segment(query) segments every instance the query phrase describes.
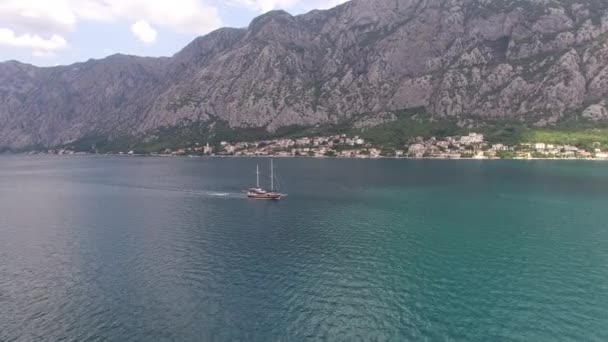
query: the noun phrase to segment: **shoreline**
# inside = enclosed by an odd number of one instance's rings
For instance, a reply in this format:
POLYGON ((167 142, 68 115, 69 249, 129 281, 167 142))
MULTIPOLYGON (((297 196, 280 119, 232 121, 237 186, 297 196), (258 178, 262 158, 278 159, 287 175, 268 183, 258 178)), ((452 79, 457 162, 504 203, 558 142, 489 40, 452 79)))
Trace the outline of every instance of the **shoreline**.
POLYGON ((282 156, 262 155, 258 156, 214 155, 163 155, 159 154, 155 155, 147 154, 105 154, 85 153, 63 154, 48 154, 9 153, 5 154, 0 154, 0 157, 4 156, 45 157, 89 157, 93 156, 100 157, 124 157, 151 158, 149 157, 164 158, 232 158, 253 159, 260 158, 269 159, 267 158, 286 159, 310 159, 333 160, 400 160, 423 161, 583 161, 608 162, 608 159, 586 158, 511 158, 507 159, 495 158, 447 158, 425 157, 418 158, 410 157, 389 157, 385 156, 377 157, 355 157, 325 156, 282 156))
POLYGON ((286 138, 249 142, 236 142, 222 141, 218 144, 187 143, 185 147, 146 149, 133 147, 127 150, 105 148, 100 150, 65 146, 61 148, 53 148, 46 150, 29 150, 14 151, 18 154, 39 155, 83 155, 100 154, 126 156, 203 157, 286 158, 324 158, 347 159, 402 159, 425 160, 581 160, 604 161, 608 160, 608 151, 602 151, 600 142, 577 146, 568 144, 526 143, 505 144, 497 142, 487 142, 483 134, 471 132, 465 135, 442 137, 438 139, 435 137, 425 138, 421 136, 409 139, 409 144, 387 145, 381 141, 368 141, 360 136, 344 134, 297 138, 286 138))

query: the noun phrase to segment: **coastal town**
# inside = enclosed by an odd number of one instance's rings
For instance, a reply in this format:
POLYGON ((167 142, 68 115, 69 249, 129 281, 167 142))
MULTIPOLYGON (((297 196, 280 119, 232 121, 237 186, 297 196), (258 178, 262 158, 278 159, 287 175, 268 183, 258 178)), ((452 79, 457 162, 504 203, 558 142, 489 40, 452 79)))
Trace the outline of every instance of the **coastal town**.
MULTIPOLYGON (((466 135, 438 138, 432 137, 428 138, 418 137, 410 139, 409 143, 399 148, 389 148, 377 146, 357 135, 351 136, 344 134, 325 136, 275 139, 251 142, 232 142, 224 141, 215 146, 204 144, 196 143, 189 147, 173 149, 167 149, 150 155, 169 156, 205 156, 276 157, 305 157, 372 158, 456 159, 575 159, 608 160, 608 149, 602 149, 601 143, 595 143, 592 150, 587 150, 574 146, 543 143, 523 143, 513 146, 497 143, 492 144, 487 142, 483 134, 475 133, 470 133, 466 135)), ((46 154, 78 154, 77 152, 67 149, 45 151, 46 154)), ((137 151, 125 151, 113 153, 123 155, 137 155, 137 151)))

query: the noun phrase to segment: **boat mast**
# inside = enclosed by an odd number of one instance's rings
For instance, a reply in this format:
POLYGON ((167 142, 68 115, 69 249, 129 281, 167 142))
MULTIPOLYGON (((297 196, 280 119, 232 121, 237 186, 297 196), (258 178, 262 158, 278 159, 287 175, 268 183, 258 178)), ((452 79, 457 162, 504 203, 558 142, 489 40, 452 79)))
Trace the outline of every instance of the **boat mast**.
POLYGON ((271 191, 274 191, 274 178, 273 163, 273 159, 271 159, 271 191))
POLYGON ((260 176, 259 169, 259 164, 257 164, 256 167, 256 188, 260 189, 259 174, 260 176))

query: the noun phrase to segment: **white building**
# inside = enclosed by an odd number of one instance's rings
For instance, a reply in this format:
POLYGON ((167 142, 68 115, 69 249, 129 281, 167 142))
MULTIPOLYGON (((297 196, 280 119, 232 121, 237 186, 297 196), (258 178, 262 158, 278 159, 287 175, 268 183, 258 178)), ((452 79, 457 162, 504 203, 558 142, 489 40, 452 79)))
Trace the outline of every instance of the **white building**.
POLYGON ((488 159, 487 155, 486 157, 484 153, 485 152, 480 151, 476 153, 473 157, 475 159, 488 159))
POLYGON ((310 145, 311 144, 311 140, 308 138, 301 138, 296 140, 296 145, 302 146, 306 145, 310 145))
POLYGON ((381 150, 372 148, 372 149, 369 150, 370 156, 372 158, 379 158, 381 154, 381 150))
POLYGON ((466 145, 483 143, 484 141, 484 136, 481 134, 475 133, 471 133, 467 136, 463 136, 459 139, 461 143, 466 145))
POLYGON ((410 145, 408 149, 408 155, 414 157, 419 158, 423 157, 424 154, 426 149, 425 150, 425 146, 422 144, 412 144, 414 145, 410 145))
POLYGON ((449 148, 450 143, 446 141, 440 141, 436 143, 437 146, 442 148, 447 149, 449 148))
POLYGON ((492 146, 492 150, 497 151, 505 151, 509 149, 508 147, 502 144, 495 144, 492 146))
POLYGON ((602 153, 596 153, 595 156, 596 158, 601 159, 608 159, 608 153, 604 152, 600 152, 602 153))

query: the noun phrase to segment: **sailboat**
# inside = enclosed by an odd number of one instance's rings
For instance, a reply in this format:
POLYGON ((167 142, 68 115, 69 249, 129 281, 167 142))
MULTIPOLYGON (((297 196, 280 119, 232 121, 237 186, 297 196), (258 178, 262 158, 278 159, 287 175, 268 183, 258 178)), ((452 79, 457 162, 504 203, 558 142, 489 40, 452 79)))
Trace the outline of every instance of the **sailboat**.
POLYGON ((270 170, 271 168, 270 182, 271 186, 270 191, 265 190, 260 187, 260 177, 259 164, 257 165, 256 170, 256 188, 250 188, 246 191, 247 197, 252 199, 273 200, 279 200, 287 195, 275 191, 274 186, 274 168, 273 161, 271 158, 271 165, 270 170))

